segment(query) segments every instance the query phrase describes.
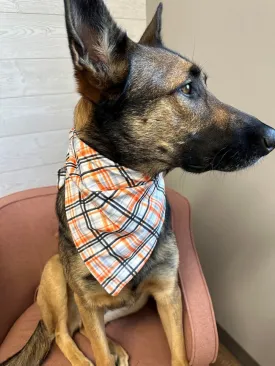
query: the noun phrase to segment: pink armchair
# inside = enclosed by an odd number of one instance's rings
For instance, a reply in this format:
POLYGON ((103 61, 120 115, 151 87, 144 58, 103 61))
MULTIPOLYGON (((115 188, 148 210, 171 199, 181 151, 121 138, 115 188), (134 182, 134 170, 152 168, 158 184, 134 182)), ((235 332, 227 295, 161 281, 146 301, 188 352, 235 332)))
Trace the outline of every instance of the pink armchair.
MULTIPOLYGON (((35 302, 35 295, 43 268, 47 260, 57 252, 57 220, 55 214, 55 207, 56 188, 50 187, 31 190, 11 195, 0 200, 0 292, 1 296, 0 323, 0 362, 4 360, 22 348, 34 330, 40 317, 39 310, 35 302)), ((173 226, 177 239, 180 252, 180 266, 179 275, 184 301, 184 328, 187 346, 187 352, 190 365, 197 366, 205 366, 214 362, 216 358, 218 349, 218 340, 215 319, 211 301, 193 241, 190 226, 190 209, 187 200, 172 190, 167 190, 168 198, 172 208, 173 218, 173 226)), ((125 347, 131 358, 131 365, 148 366, 170 366, 170 354, 167 342, 153 302, 150 302, 138 313, 116 321, 107 326, 107 333, 125 347)), ((43 365, 52 366, 64 366, 69 364, 55 344, 43 365)), ((80 334, 76 334, 75 339, 78 345, 87 356, 93 359, 92 352, 87 339, 80 334)))

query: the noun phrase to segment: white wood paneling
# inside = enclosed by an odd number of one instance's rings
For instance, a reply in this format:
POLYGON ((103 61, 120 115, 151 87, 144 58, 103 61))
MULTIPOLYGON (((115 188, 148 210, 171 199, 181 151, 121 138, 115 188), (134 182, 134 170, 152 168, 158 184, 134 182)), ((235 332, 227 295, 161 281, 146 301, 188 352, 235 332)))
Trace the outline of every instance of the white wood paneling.
POLYGON ((0 13, 0 41, 1 45, 0 56, 1 59, 17 58, 61 58, 70 57, 67 41, 67 37, 63 17, 56 15, 47 15, 39 14, 35 16, 32 14, 22 14, 12 13, 8 14, 0 13))
POLYGON ((61 95, 38 96, 32 97, 27 97, 0 99, 0 137, 4 137, 28 134, 42 132, 72 128, 73 122, 73 110, 79 98, 78 94, 63 94, 61 95))
POLYGON ((19 59, 17 60, 10 60, 0 61, 0 97, 2 98, 26 96, 37 95, 70 93, 75 91, 75 83, 73 79, 73 69, 70 59, 19 59))
POLYGON ((133 40, 137 42, 138 42, 142 35, 146 27, 146 20, 125 19, 118 19, 117 22, 122 29, 126 30, 129 37, 133 40))
POLYGON ((116 18, 121 18, 142 19, 146 20, 146 0, 105 0, 105 2, 109 8, 111 12, 112 15, 116 18))
MULTIPOLYGON (((45 58, 70 58, 66 32, 63 17, 55 15, 45 15, 39 14, 35 16, 32 14, 22 14, 12 13, 8 14, 0 13, 0 41, 1 45, 0 54, 0 59, 45 58)), ((138 20, 120 19, 118 22, 120 26, 128 31, 129 37, 136 41, 138 41, 145 26, 145 20, 138 20)))
MULTIPOLYGON (((69 53, 65 28, 63 0, 0 0, 0 158, 0 196, 6 194, 29 188, 56 184, 56 173, 64 161, 68 143, 68 132, 73 123, 73 110, 78 98, 73 75, 73 69, 69 53)), ((125 29, 132 40, 138 41, 145 28, 146 11, 145 0, 106 0, 107 5, 120 26, 125 29)))
POLYGON ((63 161, 62 162, 46 165, 42 165, 37 167, 26 169, 22 169, 15 172, 0 173, 0 197, 16 192, 31 188, 42 187, 53 185, 57 184, 57 171, 62 167, 63 161))
MULTIPOLYGON (((38 14, 64 14, 63 0, 0 0, 0 11, 3 12, 28 13, 31 14, 33 13, 38 14)), ((146 0, 104 0, 110 9, 114 17, 119 18, 146 19, 146 0)))
POLYGON ((26 168, 36 167, 37 166, 54 163, 65 160, 68 144, 68 138, 69 134, 68 130, 63 130, 59 131, 55 131, 17 136, 7 137, 1 138, 0 149, 0 173, 10 172, 26 168), (6 164, 8 160, 9 164, 6 164))
POLYGON ((0 11, 3 12, 26 13, 33 14, 64 14, 64 9, 63 0, 0 0, 1 8, 0 6, 0 11))

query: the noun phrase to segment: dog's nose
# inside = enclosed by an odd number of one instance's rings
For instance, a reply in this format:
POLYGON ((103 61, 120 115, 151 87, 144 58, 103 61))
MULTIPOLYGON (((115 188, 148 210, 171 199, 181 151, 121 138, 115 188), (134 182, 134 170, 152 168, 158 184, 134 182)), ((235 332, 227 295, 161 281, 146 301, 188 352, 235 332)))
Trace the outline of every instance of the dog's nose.
POLYGON ((271 152, 275 147, 275 129, 272 128, 266 125, 265 124, 262 138, 263 146, 265 147, 266 153, 267 154, 271 152))

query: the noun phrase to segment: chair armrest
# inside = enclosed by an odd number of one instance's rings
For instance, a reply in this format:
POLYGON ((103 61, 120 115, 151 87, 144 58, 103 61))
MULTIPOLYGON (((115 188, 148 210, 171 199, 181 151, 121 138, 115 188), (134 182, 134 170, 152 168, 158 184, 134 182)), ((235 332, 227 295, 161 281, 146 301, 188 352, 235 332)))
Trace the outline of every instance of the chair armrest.
POLYGON ((218 338, 215 318, 212 303, 197 253, 194 243, 191 229, 190 216, 190 206, 187 199, 174 191, 167 189, 167 195, 172 211, 172 223, 178 244, 180 261, 179 272, 179 276, 184 302, 183 311, 184 325, 187 353, 190 365, 197 366, 204 366, 215 362, 218 351, 218 338))
POLYGON ((30 190, 14 194, 0 199, 0 295, 1 299, 0 320, 0 344, 11 327, 18 317, 33 303, 34 293, 39 283, 41 274, 46 261, 57 251, 57 241, 56 237, 57 227, 57 221, 55 215, 55 199, 57 190, 53 187, 30 190))

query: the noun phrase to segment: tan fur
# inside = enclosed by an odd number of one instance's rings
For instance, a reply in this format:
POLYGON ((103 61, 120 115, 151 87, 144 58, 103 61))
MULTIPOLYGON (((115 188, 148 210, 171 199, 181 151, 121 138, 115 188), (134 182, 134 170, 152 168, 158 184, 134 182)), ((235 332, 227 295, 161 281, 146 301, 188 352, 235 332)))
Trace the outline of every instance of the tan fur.
POLYGON ((83 128, 88 121, 92 113, 93 105, 90 101, 84 98, 80 98, 75 108, 74 117, 74 126, 77 131, 78 131, 83 128))
MULTIPOLYGON (((129 357, 126 351, 118 344, 114 341, 110 339, 108 339, 108 344, 111 354, 115 356, 115 360, 118 361, 119 359, 119 365, 122 366, 128 366, 129 357)), ((88 338, 87 334, 84 327, 83 326, 80 330, 80 333, 86 337, 88 338)), ((105 316, 104 319, 105 321, 105 316)))
POLYGON ((92 77, 90 72, 85 69, 81 70, 81 71, 77 70, 75 74, 76 74, 77 84, 77 91, 86 98, 93 102, 97 102, 100 98, 100 93, 98 88, 97 81, 93 78, 92 77))
POLYGON ((172 366, 184 366, 188 365, 184 351, 184 340, 182 326, 182 309, 181 296, 177 281, 177 276, 173 275, 169 279, 165 273, 158 277, 146 279, 137 292, 139 296, 135 299, 130 296, 130 291, 126 288, 118 297, 111 297, 99 286, 96 292, 83 293, 82 297, 73 294, 67 285, 59 255, 56 255, 49 260, 44 269, 42 276, 37 299, 45 326, 50 333, 55 333, 56 343, 73 366, 90 366, 94 365, 78 348, 72 338, 74 333, 78 328, 90 341, 96 362, 100 366, 115 366, 118 359, 121 366, 127 366, 129 358, 126 351, 119 345, 106 337, 104 324, 108 322, 133 313, 139 310, 147 301, 148 296, 152 295, 156 300, 158 309, 170 347, 172 356, 172 366), (105 307, 116 308, 123 303, 129 305, 104 314, 105 307))
POLYGON ((135 313, 141 309, 147 302, 148 298, 148 294, 144 292, 138 297, 132 306, 128 306, 119 308, 118 309, 110 310, 107 311, 104 316, 104 320, 105 324, 107 324, 112 321, 126 316, 135 313))
POLYGON ((58 255, 56 255, 49 260, 44 269, 41 280, 37 300, 45 326, 50 333, 55 333, 56 342, 59 347, 67 359, 75 366, 91 366, 93 365, 83 354, 78 348, 72 338, 73 333, 81 326, 81 320, 71 292, 68 288, 64 275, 62 266, 58 255))
POLYGON ((85 330, 86 335, 90 342, 92 347, 95 359, 97 364, 104 366, 115 366, 115 357, 111 353, 109 347, 107 338, 105 333, 104 322, 104 308, 96 307, 96 304, 93 298, 89 298, 89 294, 83 294, 83 298, 75 294, 75 300, 79 310, 83 323, 85 330))
MULTIPOLYGON (((222 160, 231 149, 223 151, 230 143, 236 144, 232 135, 244 117, 236 110, 220 102, 206 89, 206 78, 201 69, 185 58, 161 46, 160 29, 161 5, 158 9, 155 17, 144 34, 139 44, 135 44, 119 30, 106 9, 103 1, 97 1, 98 11, 93 13, 87 1, 65 0, 65 13, 70 46, 79 92, 82 96, 75 110, 75 126, 79 137, 107 158, 152 177, 161 172, 166 172, 176 167, 180 167, 188 171, 199 172, 215 169, 228 171, 241 168, 238 144, 231 158, 233 163, 222 164, 222 160), (182 88, 189 83, 189 91, 182 88)), ((4 365, 12 366, 19 360, 23 366, 28 366, 34 358, 40 362, 46 355, 54 338, 60 348, 73 366, 93 365, 77 347, 71 337, 78 328, 90 340, 97 366, 129 366, 128 355, 122 347, 106 337, 105 323, 137 311, 146 303, 148 296, 154 296, 171 352, 172 366, 187 366, 182 319, 182 301, 178 281, 178 251, 175 238, 171 228, 171 218, 168 211, 154 251, 144 266, 122 290, 117 297, 109 295, 90 273, 79 255, 72 239, 65 211, 65 188, 61 187, 57 196, 56 210, 59 221, 59 255, 53 257, 47 264, 43 273, 38 296, 38 301, 43 319, 24 350, 4 365)), ((252 163, 245 156, 243 167, 252 163)))
MULTIPOLYGON (((97 366, 129 366, 129 358, 126 351, 119 345, 106 337, 105 323, 138 311, 147 301, 148 295, 155 298, 163 326, 170 346, 173 366, 187 366, 183 333, 181 295, 177 282, 178 254, 174 235, 167 236, 158 253, 156 261, 161 264, 141 278, 136 288, 130 283, 124 287, 118 296, 110 296, 94 279, 89 281, 90 273, 76 251, 68 249, 68 239, 70 234, 64 209, 64 190, 60 189, 57 200, 57 210, 61 232, 59 239, 59 254, 51 258, 44 269, 38 294, 38 303, 41 310, 42 319, 49 333, 55 337, 58 346, 73 366, 84 366, 93 365, 78 348, 72 338, 75 331, 79 329, 89 339, 97 366), (167 263, 163 259, 170 258, 167 263)), ((159 64, 163 66, 158 87, 165 97, 161 98, 145 111, 143 118, 129 115, 129 134, 142 144, 153 147, 163 155, 163 160, 172 160, 175 153, 175 129, 181 131, 184 127, 176 122, 182 118, 182 103, 169 93, 187 78, 192 63, 164 49, 148 53, 145 46, 140 46, 145 56, 145 64, 141 63, 136 71, 138 76, 147 79, 147 66, 159 64), (160 124, 159 120, 167 120, 168 124, 160 124)), ((112 61, 114 46, 109 43, 108 31, 103 33, 96 44, 90 43, 92 30, 84 24, 79 29, 88 54, 78 55, 74 40, 71 44, 71 48, 79 94, 83 95, 76 106, 74 124, 80 138, 85 139, 88 129, 90 135, 93 128, 93 107, 103 96, 111 101, 117 90, 109 87, 122 83, 126 78, 129 70, 128 57, 116 57, 112 61), (105 68, 95 67, 94 63, 105 63, 105 68)), ((156 162, 153 167, 158 171, 164 170, 161 162, 156 162)), ((146 173, 146 169, 137 165, 135 169, 146 173)), ((128 39, 127 50, 131 49, 133 43, 128 39)), ((70 7, 66 0, 67 12, 70 7)), ((153 175, 155 171, 149 171, 153 175)))
MULTIPOLYGON (((58 255, 54 255, 47 263, 43 272, 38 293, 37 301, 41 311, 42 318, 47 329, 51 333, 55 333, 56 342, 59 347, 67 359, 75 366, 93 366, 92 362, 88 360, 78 348, 72 338, 72 336, 77 329, 81 329, 81 333, 90 339, 95 356, 98 365, 115 365, 115 361, 119 360, 121 366, 127 366, 129 357, 124 349, 114 341, 106 338, 104 324, 108 322, 130 314, 139 310, 147 301, 147 297, 141 297, 137 303, 132 307, 124 308, 124 311, 109 311, 104 315, 104 306, 118 306, 116 301, 110 302, 110 299, 116 299, 109 296, 98 296, 90 298, 84 295, 82 299, 77 296, 74 297, 71 291, 68 287, 64 275, 63 268, 58 255), (83 326, 81 318, 86 326, 87 331, 83 326), (94 312, 89 312, 91 307, 94 312)), ((123 300, 120 298, 119 303, 123 300)))
MULTIPOLYGON (((73 333, 80 328, 82 333, 90 340, 97 366, 114 366, 119 358, 120 365, 128 365, 128 356, 124 349, 106 337, 104 324, 115 319, 128 315, 137 311, 146 303, 149 295, 153 296, 156 300, 158 309, 171 350, 173 366, 187 366, 186 358, 181 316, 182 310, 181 297, 177 283, 177 276, 178 256, 176 260, 174 270, 169 273, 160 272, 158 276, 148 278, 142 283, 134 294, 127 285, 118 296, 112 297, 97 283, 93 283, 93 291, 87 291, 84 287, 81 291, 83 296, 73 294, 66 283, 62 265, 57 254, 47 264, 43 273, 38 295, 38 303, 40 307, 43 320, 48 330, 55 333, 57 344, 73 366, 81 365, 93 365, 77 347, 72 338, 73 333), (105 308, 109 310, 105 313, 105 308)), ((80 131, 91 119, 93 104, 85 98, 81 98, 75 109, 75 128, 80 131)), ((73 272, 77 278, 82 278, 90 274, 79 256, 74 261, 74 268, 73 272)), ((162 147, 169 148, 165 142, 162 147)))
POLYGON ((188 365, 188 363, 185 351, 185 342, 183 333, 182 318, 182 302, 180 290, 176 283, 172 281, 168 287, 164 291, 164 287, 160 289, 156 289, 154 293, 152 294, 155 298, 157 304, 158 312, 160 316, 164 330, 166 334, 171 352, 172 358, 172 366, 184 366, 188 365))
POLYGON ((223 107, 223 108, 220 106, 218 105, 213 108, 213 116, 212 121, 216 124, 222 128, 226 128, 229 126, 227 125, 230 114, 230 112, 223 107))
MULTIPOLYGON (((118 358, 121 365, 128 365, 128 357, 126 352, 119 346, 107 339, 105 332, 104 324, 115 319, 128 315, 137 311, 146 303, 149 295, 153 296, 156 300, 158 308, 168 340, 171 350, 173 366, 184 366, 188 365, 186 359, 181 317, 182 310, 181 297, 177 283, 178 256, 176 254, 174 268, 169 273, 164 272, 160 269, 159 275, 147 278, 139 287, 134 294, 127 285, 118 296, 113 297, 107 294, 105 290, 96 282, 93 285, 93 290, 82 288, 81 290, 82 296, 74 294, 74 297, 83 325, 82 331, 90 341, 97 365, 102 366, 114 366, 118 358), (104 315, 105 309, 113 309, 108 311, 104 315)), ((71 324, 71 317, 68 318, 68 312, 64 310, 68 302, 65 295, 66 293, 65 278, 58 278, 59 283, 63 284, 63 290, 59 289, 60 295, 60 301, 62 294, 63 303, 55 300, 57 307, 54 312, 57 314, 61 324, 56 327, 64 332, 61 338, 60 333, 58 343, 66 357, 74 364, 74 360, 71 354, 75 352, 75 344, 73 345, 70 337, 72 333, 66 329, 64 317, 71 324), (62 339, 66 339, 67 343, 63 342, 62 339)), ((91 119, 92 105, 87 99, 81 98, 75 110, 75 126, 77 130, 81 130, 91 119)), ((45 289, 44 293, 48 294, 49 298, 56 299, 56 276, 55 272, 64 277, 62 266, 57 257, 53 257, 51 265, 47 265, 44 272, 43 277, 49 276, 50 271, 46 269, 48 267, 53 270, 50 276, 54 280, 53 293, 49 296, 49 283, 42 281, 41 286, 45 285, 45 289)), ((74 261, 74 265, 73 272, 76 278, 83 278, 89 274, 88 270, 83 264, 79 256, 74 261)), ((74 328, 72 325, 68 325, 70 329, 74 328)), ((86 357, 80 362, 86 362, 86 357)), ((44 307, 40 300, 39 305, 44 307)), ((43 293, 43 288, 38 291, 43 293)))

